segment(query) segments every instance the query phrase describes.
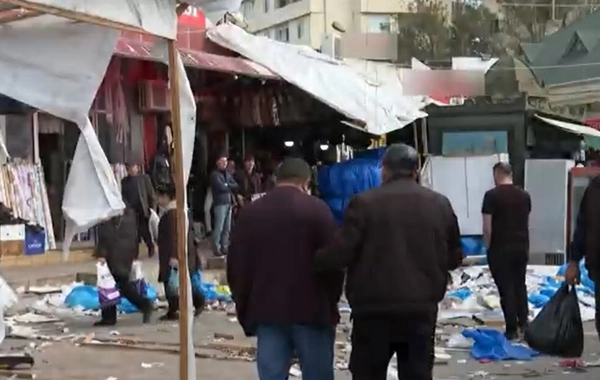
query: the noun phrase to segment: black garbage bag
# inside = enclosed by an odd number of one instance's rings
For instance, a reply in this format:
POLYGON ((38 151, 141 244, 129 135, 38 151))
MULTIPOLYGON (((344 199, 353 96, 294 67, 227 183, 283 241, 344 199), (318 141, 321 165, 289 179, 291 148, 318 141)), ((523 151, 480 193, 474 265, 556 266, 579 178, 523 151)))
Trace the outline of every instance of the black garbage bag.
POLYGON ((531 323, 525 332, 525 340, 531 348, 543 354, 569 358, 579 358, 583 352, 584 346, 584 338, 583 325, 580 313, 578 297, 575 288, 570 286, 565 283, 542 309, 538 315, 531 323))

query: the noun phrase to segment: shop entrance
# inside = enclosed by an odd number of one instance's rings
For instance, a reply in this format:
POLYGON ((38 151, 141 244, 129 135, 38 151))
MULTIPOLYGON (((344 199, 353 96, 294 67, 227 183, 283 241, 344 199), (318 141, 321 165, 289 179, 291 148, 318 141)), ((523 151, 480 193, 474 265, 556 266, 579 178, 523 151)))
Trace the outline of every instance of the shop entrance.
POLYGON ((58 133, 39 133, 39 158, 43 168, 45 184, 47 191, 51 217, 53 222, 54 235, 57 241, 63 241, 63 222, 61 206, 62 204, 62 196, 64 188, 64 180, 63 165, 61 159, 61 145, 60 147, 61 135, 58 133))

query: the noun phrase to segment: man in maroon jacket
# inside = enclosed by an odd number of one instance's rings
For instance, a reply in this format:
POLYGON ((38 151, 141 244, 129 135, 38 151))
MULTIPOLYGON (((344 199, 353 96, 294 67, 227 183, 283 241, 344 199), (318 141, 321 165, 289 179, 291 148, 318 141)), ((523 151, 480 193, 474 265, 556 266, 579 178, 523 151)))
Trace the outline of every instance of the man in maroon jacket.
POLYGON ((242 209, 233 231, 227 263, 227 276, 233 298, 236 304, 238 319, 247 335, 256 335, 258 340, 257 353, 258 372, 260 380, 286 380, 295 353, 299 358, 304 380, 333 380, 335 326, 339 322, 338 303, 342 291, 343 275, 342 271, 326 271, 317 275, 313 268, 313 258, 316 251, 325 246, 336 228, 333 215, 323 201, 308 194, 311 169, 304 160, 297 158, 287 158, 276 171, 276 187, 263 197, 242 209))

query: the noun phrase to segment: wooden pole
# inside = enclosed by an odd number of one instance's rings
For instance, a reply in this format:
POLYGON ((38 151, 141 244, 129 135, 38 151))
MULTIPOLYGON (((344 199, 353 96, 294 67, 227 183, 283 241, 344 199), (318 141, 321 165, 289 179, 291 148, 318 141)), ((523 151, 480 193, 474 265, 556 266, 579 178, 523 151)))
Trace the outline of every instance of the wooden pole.
POLYGON ((175 45, 175 41, 168 41, 169 74, 172 128, 174 144, 174 148, 172 172, 176 190, 177 220, 177 246, 179 262, 179 303, 180 307, 179 318, 180 348, 180 380, 189 380, 188 365, 188 347, 189 343, 188 328, 189 311, 188 298, 188 282, 189 274, 187 256, 187 238, 185 196, 186 188, 184 180, 182 157, 182 145, 180 105, 179 90, 179 68, 177 62, 177 51, 175 45))

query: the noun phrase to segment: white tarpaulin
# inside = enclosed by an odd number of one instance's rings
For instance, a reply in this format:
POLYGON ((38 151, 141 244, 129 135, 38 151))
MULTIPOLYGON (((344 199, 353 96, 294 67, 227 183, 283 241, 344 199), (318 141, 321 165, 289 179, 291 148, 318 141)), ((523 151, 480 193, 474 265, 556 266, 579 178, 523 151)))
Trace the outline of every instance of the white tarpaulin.
MULTIPOLYGON (((124 206, 117 182, 87 116, 97 90, 104 76, 119 35, 118 31, 88 24, 78 23, 48 15, 12 22, 0 28, 0 93, 51 114, 75 122, 81 130, 81 135, 75 152, 64 195, 63 210, 67 224, 65 253, 74 233, 85 230, 103 220, 122 212, 124 206)), ((176 29, 175 0, 113 0, 109 2, 100 0, 37 0, 29 2, 99 17, 116 22, 142 28, 148 32, 168 38, 174 38, 176 29)), ((186 184, 190 172, 195 132, 195 102, 180 55, 177 59, 180 76, 182 160, 186 184)), ((196 379, 192 329, 193 318, 189 317, 187 329, 189 342, 188 379, 196 379)), ((167 58, 165 40, 163 40, 157 44, 167 58)), ((186 285, 191 299, 189 279, 186 285)))
POLYGON ((97 90, 103 78, 119 34, 117 30, 91 25, 64 21, 36 27, 33 23, 29 28, 14 28, 3 26, 0 31, 0 93, 48 113, 76 123, 81 128, 81 135, 77 145, 63 200, 63 210, 66 222, 66 253, 72 236, 77 232, 84 231, 97 223, 120 212, 124 207, 114 175, 87 116, 97 90))
POLYGON ((366 132, 378 135, 382 135, 402 128, 416 119, 427 115, 413 105, 404 105, 399 103, 398 99, 401 95, 391 91, 380 83, 360 74, 342 62, 334 60, 307 47, 283 43, 263 37, 253 36, 237 26, 229 24, 222 24, 211 29, 206 33, 209 39, 262 65, 279 75, 288 82, 307 92, 319 100, 351 119, 364 123, 366 132))
MULTIPOLYGON (((177 0, 58 0, 21 0, 22 6, 42 7, 42 10, 47 9, 74 14, 79 14, 114 22, 127 26, 141 29, 151 34, 174 40, 177 32, 177 17, 175 11, 177 0)), ((23 23, 29 23, 29 20, 24 20, 23 23)), ((38 18, 33 19, 38 23, 38 18)))

